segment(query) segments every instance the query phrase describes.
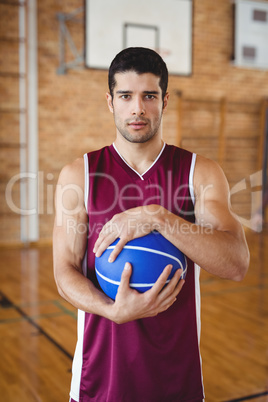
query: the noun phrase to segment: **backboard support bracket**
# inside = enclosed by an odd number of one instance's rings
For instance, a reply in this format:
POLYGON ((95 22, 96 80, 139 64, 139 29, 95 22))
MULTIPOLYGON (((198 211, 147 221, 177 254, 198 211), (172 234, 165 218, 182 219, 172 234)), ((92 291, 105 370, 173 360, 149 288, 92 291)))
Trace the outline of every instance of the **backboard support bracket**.
POLYGON ((59 22, 59 66, 57 69, 57 74, 62 75, 66 74, 70 69, 79 69, 84 68, 85 60, 85 47, 80 52, 77 48, 76 44, 75 44, 69 29, 68 30, 67 22, 71 21, 71 22, 83 24, 84 22, 84 7, 80 7, 71 13, 57 13, 56 16, 59 22), (70 61, 66 61, 66 45, 68 45, 71 52, 74 58, 70 61))

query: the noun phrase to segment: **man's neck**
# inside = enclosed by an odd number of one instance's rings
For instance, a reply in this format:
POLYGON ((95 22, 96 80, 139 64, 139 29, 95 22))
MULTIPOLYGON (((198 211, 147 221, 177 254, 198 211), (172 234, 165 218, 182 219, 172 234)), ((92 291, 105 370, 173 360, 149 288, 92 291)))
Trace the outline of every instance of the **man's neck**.
POLYGON ((164 143, 161 138, 148 141, 144 143, 133 143, 129 142, 123 138, 117 137, 114 143, 117 149, 120 154, 129 165, 140 174, 142 174, 148 170, 160 153, 164 143))

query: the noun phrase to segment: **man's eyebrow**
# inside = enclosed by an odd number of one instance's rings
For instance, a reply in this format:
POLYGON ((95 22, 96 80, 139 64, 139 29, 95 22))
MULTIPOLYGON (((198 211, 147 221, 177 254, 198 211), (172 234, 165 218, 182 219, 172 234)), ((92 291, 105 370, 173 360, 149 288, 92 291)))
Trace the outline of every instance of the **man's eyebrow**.
POLYGON ((143 91, 144 94, 152 94, 156 95, 160 94, 160 91, 154 91, 156 90, 152 91, 143 91))
MULTIPOLYGON (((117 93, 115 94, 131 94, 134 92, 130 90, 119 90, 115 92, 117 93)), ((150 94, 159 95, 160 93, 160 91, 157 91, 154 90, 150 91, 143 91, 143 94, 150 94)))
POLYGON ((126 94, 133 93, 133 91, 127 90, 119 90, 115 92, 117 93, 115 94, 126 94))

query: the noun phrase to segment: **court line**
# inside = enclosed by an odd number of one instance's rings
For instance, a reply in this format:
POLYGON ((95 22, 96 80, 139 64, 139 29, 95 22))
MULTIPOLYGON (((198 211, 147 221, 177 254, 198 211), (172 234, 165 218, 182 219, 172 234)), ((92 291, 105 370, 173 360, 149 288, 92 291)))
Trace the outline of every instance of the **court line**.
POLYGON ((241 398, 235 399, 224 401, 225 402, 239 402, 251 400, 256 398, 260 398, 260 397, 268 395, 268 391, 267 391, 260 393, 246 396, 241 398))
MULTIPOLYGON (((19 307, 12 302, 9 298, 0 291, 0 294, 2 298, 1 302, 7 307, 12 308, 14 308, 22 317, 22 318, 26 320, 40 332, 48 340, 55 346, 67 357, 72 361, 73 360, 73 356, 56 341, 39 325, 30 317, 19 307)), ((222 402, 241 402, 251 400, 255 398, 260 398, 260 397, 268 395, 268 391, 266 391, 261 393, 249 395, 241 398, 228 400, 222 402)))
MULTIPOLYGON (((201 293, 202 297, 209 297, 217 295, 236 293, 242 293, 254 290, 259 291, 259 286, 247 286, 236 288, 230 288, 222 289, 214 291, 202 289, 202 282, 200 283, 201 293)), ((261 289, 264 290, 264 289, 268 289, 268 285, 264 284, 261 289)))
POLYGON ((4 293, 0 291, 0 295, 2 299, 2 303, 7 307, 5 308, 9 307, 13 308, 26 320, 34 327, 49 341, 59 350, 68 358, 72 361, 73 360, 73 356, 65 349, 54 339, 39 325, 29 316, 19 307, 12 302, 4 293))
POLYGON ((65 314, 70 316, 76 320, 77 320, 77 309, 73 310, 70 310, 63 305, 62 306, 61 300, 53 300, 55 301, 50 301, 65 314))
MULTIPOLYGON (((39 320, 49 318, 65 316, 67 315, 71 317, 75 320, 77 320, 77 315, 76 311, 72 311, 62 306, 60 301, 56 301, 52 300, 52 301, 36 303, 32 303, 20 304, 16 306, 21 308, 21 309, 35 306, 52 305, 56 306, 60 311, 56 312, 39 314, 28 314, 27 316, 34 320, 39 320)), ((26 318, 20 315, 19 317, 0 319, 0 324, 4 324, 8 323, 24 321, 26 320, 26 318)), ((13 308, 13 306, 8 306, 9 308, 13 308)), ((1 302, 0 300, 0 304, 1 306, 1 302)))
MULTIPOLYGON (((3 324, 14 323, 16 322, 29 321, 29 318, 33 320, 50 319, 48 318, 60 317, 64 315, 68 315, 63 312, 54 312, 56 313, 43 314, 33 315, 29 316, 28 314, 27 318, 23 316, 16 317, 12 318, 0 319, 0 325, 3 324)), ((13 306, 10 306, 10 308, 13 308, 13 306)))

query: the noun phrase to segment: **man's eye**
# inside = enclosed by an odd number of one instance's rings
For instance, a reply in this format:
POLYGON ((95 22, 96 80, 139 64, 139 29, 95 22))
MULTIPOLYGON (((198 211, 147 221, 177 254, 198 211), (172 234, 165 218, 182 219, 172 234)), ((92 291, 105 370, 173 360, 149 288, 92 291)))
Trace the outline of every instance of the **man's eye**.
POLYGON ((129 99, 130 97, 130 95, 122 95, 121 98, 125 100, 129 99))
POLYGON ((148 94, 147 96, 146 94, 146 98, 149 99, 153 99, 156 97, 153 95, 148 94))

